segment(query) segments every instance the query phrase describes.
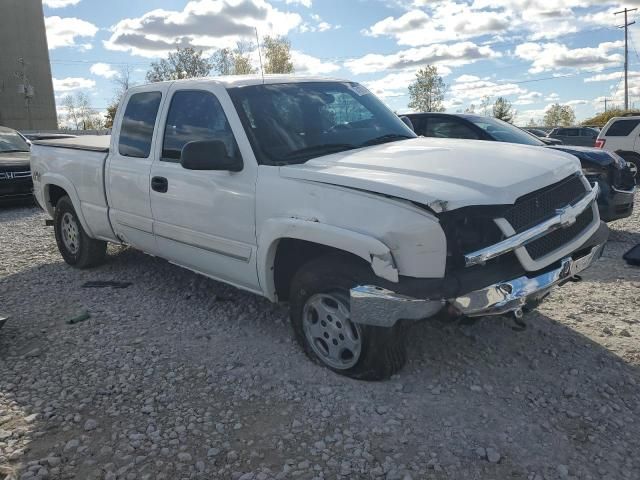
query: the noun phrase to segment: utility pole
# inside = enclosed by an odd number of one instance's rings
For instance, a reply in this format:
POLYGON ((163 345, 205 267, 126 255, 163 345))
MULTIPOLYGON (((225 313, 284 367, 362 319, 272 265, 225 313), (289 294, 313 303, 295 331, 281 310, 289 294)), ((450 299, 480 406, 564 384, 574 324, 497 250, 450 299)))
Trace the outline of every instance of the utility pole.
POLYGON ((629 12, 636 11, 638 8, 629 9, 625 8, 624 10, 614 13, 615 16, 624 12, 624 25, 618 28, 624 28, 625 34, 625 58, 624 67, 625 89, 625 110, 628 110, 629 105, 628 98, 628 27, 636 23, 635 21, 629 23, 627 16, 629 12))
POLYGON ((606 114, 607 110, 607 107, 608 99, 606 98, 604 98, 604 111, 606 114))

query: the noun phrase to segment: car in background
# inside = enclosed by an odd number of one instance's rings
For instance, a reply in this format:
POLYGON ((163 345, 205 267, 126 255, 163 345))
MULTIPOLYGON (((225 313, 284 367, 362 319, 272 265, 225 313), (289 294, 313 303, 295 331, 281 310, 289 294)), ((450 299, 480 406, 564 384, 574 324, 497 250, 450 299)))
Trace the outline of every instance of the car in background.
POLYGON ((565 145, 570 145, 590 147, 594 147, 599 133, 598 129, 587 127, 559 127, 553 129, 546 137, 559 140, 565 145))
POLYGON ((552 148, 572 154, 580 160, 584 174, 592 185, 599 184, 602 192, 598 199, 598 204, 601 218, 608 222, 630 216, 633 210, 635 193, 635 179, 634 171, 619 155, 593 148, 564 145, 548 145, 536 136, 524 130, 492 117, 469 114, 418 113, 404 115, 412 123, 415 133, 426 137, 449 138, 505 142, 552 148))
POLYGON ((606 124, 600 132, 596 141, 596 147, 610 152, 614 152, 631 164, 636 174, 636 182, 640 181, 637 172, 640 167, 640 116, 626 117, 614 117, 606 124))
POLYGON ((523 130, 535 136, 544 143, 548 145, 562 145, 563 143, 561 140, 554 138, 547 137, 547 132, 539 129, 531 128, 524 128, 523 130))
POLYGON ((33 185, 30 166, 30 146, 24 138, 17 131, 4 127, 0 127, 0 203, 4 204, 25 201, 29 201, 33 200, 33 185))

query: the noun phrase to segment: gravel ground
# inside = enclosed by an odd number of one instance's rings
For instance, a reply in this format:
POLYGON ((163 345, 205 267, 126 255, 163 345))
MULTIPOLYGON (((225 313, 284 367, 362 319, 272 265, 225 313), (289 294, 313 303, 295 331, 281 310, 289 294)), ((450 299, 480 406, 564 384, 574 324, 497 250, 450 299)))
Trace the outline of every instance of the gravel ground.
POLYGON ((612 224, 613 237, 603 259, 584 276, 584 281, 558 289, 539 311, 526 316, 527 328, 522 331, 508 318, 483 319, 472 324, 434 320, 414 325, 410 337, 410 362, 401 374, 382 384, 347 380, 309 362, 293 342, 285 308, 129 249, 111 247, 108 264, 92 271, 78 272, 63 263, 56 249, 52 229, 43 226, 45 216, 35 208, 0 209, 0 310, 11 318, 0 334, 0 470, 10 479, 270 479, 274 478, 499 479, 640 479, 640 359, 638 311, 640 304, 640 269, 626 266, 620 256, 640 239, 640 202, 635 217, 612 224), (81 286, 89 280, 131 281, 129 289, 86 289, 81 286), (65 321, 87 311, 92 318, 73 325, 65 321))

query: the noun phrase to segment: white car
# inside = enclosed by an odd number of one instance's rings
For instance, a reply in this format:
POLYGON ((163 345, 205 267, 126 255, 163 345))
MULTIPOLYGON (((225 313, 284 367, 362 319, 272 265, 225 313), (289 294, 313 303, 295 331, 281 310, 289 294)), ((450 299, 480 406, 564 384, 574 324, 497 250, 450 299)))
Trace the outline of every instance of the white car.
POLYGON ((640 167, 640 116, 630 116, 626 117, 615 117, 610 119, 598 135, 595 146, 617 154, 630 164, 637 182, 640 180, 637 174, 640 167))
POLYGON ((393 112, 361 85, 348 81, 278 76, 186 80, 135 87, 128 92, 116 116, 112 136, 35 142, 32 163, 37 200, 54 219, 56 240, 65 262, 82 269, 102 263, 107 242, 127 244, 202 274, 277 301, 289 301, 294 335, 311 358, 341 374, 360 379, 383 379, 398 371, 405 362, 405 325, 410 321, 432 317, 443 309, 472 317, 513 313, 518 316, 541 301, 552 288, 570 280, 600 257, 609 230, 600 220, 595 200, 598 192, 584 178, 577 158, 565 153, 528 146, 417 137, 393 112))

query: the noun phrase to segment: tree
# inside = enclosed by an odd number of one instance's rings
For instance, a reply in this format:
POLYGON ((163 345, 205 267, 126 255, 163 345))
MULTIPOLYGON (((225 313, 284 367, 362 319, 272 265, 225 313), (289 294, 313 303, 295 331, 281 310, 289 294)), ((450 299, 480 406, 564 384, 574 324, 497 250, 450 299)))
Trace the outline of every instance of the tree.
POLYGON ((527 126, 528 127, 536 127, 538 125, 535 119, 533 118, 534 117, 530 118, 528 123, 527 126))
POLYGON ((107 108, 107 111, 105 117, 105 128, 112 128, 116 113, 119 105, 127 90, 136 84, 131 79, 132 74, 131 68, 127 65, 120 69, 119 74, 112 80, 116 87, 113 100, 107 108))
POLYGON ((621 108, 613 108, 583 121, 581 125, 585 125, 603 127, 611 118, 616 117, 622 116, 629 113, 633 113, 635 115, 640 115, 640 112, 635 111, 631 111, 625 110, 621 108))
POLYGON ((476 108, 475 104, 471 103, 464 111, 464 113, 469 114, 475 114, 476 112, 476 108))
POLYGON ((265 61, 264 71, 268 74, 289 74, 294 73, 294 67, 292 62, 291 47, 291 42, 285 37, 276 37, 266 36, 263 41, 263 45, 265 61))
POLYGON ((416 79, 409 87, 409 93, 410 101, 408 106, 415 111, 424 112, 442 112, 445 110, 443 103, 447 87, 442 78, 438 73, 436 66, 428 65, 416 73, 416 79))
POLYGON ((543 122, 546 127, 565 126, 569 126, 575 124, 575 113, 571 106, 567 105, 561 105, 557 103, 550 106, 545 113, 543 122))
POLYGON ((489 114, 491 106, 490 98, 488 95, 484 95, 481 99, 480 108, 481 113, 485 116, 489 116, 489 114))
POLYGON ((258 72, 252 65, 249 53, 254 47, 251 43, 239 42, 235 49, 224 48, 217 51, 212 58, 213 70, 219 75, 239 75, 254 74, 258 72))
POLYGON ((152 63, 150 68, 146 75, 147 82, 156 82, 181 79, 203 77, 208 76, 214 66, 211 60, 203 57, 203 51, 195 49, 191 47, 183 48, 178 47, 176 51, 169 53, 168 57, 152 63))
POLYGON ((98 130, 104 128, 104 120, 92 106, 91 108, 89 96, 82 92, 75 95, 68 95, 62 99, 62 105, 65 109, 63 123, 71 127, 76 130, 98 130))
POLYGON ((493 115, 496 119, 502 120, 509 123, 513 123, 515 117, 515 113, 510 102, 506 98, 502 97, 498 97, 495 102, 492 109, 493 115))

